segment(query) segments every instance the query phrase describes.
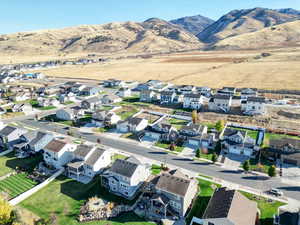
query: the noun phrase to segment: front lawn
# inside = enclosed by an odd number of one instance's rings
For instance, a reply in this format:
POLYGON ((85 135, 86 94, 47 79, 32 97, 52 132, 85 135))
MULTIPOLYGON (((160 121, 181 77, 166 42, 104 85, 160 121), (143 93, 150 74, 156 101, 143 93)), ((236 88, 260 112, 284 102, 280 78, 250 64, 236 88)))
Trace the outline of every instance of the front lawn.
POLYGON ((160 165, 153 164, 151 167, 151 171, 152 175, 156 175, 160 174, 160 173, 162 169, 160 165))
POLYGON ((85 185, 68 178, 60 177, 44 188, 21 203, 20 206, 32 212, 43 219, 55 218, 56 224, 63 225, 77 225, 81 224, 94 225, 149 225, 153 223, 146 222, 132 213, 124 214, 116 218, 112 221, 98 221, 86 223, 79 223, 76 219, 80 208, 88 198, 97 196, 106 200, 118 203, 131 203, 126 200, 110 193, 105 189, 100 186, 100 179, 95 180, 90 183, 85 185))
MULTIPOLYGON (((170 144, 167 143, 157 142, 155 144, 156 148, 157 147, 165 149, 171 151, 170 148, 170 144)), ((176 144, 175 148, 175 152, 182 152, 184 148, 183 146, 177 146, 176 144)))
POLYGON ((278 212, 278 208, 283 205, 285 204, 277 201, 269 200, 265 198, 248 193, 244 192, 240 192, 249 199, 254 201, 257 202, 258 206, 259 209, 261 213, 260 218, 261 225, 273 225, 273 215, 277 214, 278 212))
POLYGON ((13 175, 5 179, 0 181, 0 191, 7 193, 10 197, 11 199, 14 198, 32 188, 38 183, 28 178, 26 173, 18 173, 20 174, 13 175))

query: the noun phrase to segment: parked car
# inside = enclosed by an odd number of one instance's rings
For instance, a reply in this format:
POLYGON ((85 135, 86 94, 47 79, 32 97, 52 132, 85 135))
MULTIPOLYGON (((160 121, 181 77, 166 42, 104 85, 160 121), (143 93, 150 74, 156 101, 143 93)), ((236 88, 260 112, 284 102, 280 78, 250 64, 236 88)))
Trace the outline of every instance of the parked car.
POLYGON ((277 197, 282 196, 283 196, 283 192, 277 189, 273 188, 268 191, 269 194, 277 196, 277 197))

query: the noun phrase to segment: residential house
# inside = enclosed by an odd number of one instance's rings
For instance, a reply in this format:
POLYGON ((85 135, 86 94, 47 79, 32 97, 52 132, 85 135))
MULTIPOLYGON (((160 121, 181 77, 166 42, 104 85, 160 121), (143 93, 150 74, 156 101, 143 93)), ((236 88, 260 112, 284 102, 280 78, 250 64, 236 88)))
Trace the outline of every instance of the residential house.
POLYGON ((62 104, 64 104, 68 102, 75 102, 76 100, 76 95, 73 93, 71 92, 67 94, 61 94, 59 97, 59 102, 62 104))
POLYGON ((210 100, 208 104, 208 109, 212 111, 218 111, 225 112, 229 112, 231 107, 232 101, 232 97, 229 95, 214 95, 210 100))
POLYGON ((52 98, 46 98, 40 97, 36 100, 38 101, 38 106, 42 107, 46 107, 51 106, 56 107, 60 106, 60 102, 56 99, 55 98, 51 99, 52 98))
POLYGON ((184 136, 193 137, 205 134, 207 133, 207 128, 208 130, 207 126, 205 126, 203 125, 190 123, 189 125, 182 126, 182 127, 179 131, 180 134, 184 136))
POLYGON ((142 90, 140 93, 140 101, 143 102, 152 102, 160 99, 160 97, 157 92, 156 92, 152 90, 142 90))
POLYGON ((144 183, 150 175, 150 171, 148 166, 141 164, 136 158, 131 157, 128 159, 117 159, 107 171, 103 174, 103 178, 102 180, 104 185, 112 192, 123 197, 130 199, 134 198, 139 191, 140 188, 144 183))
POLYGON ((249 97, 257 97, 258 93, 258 92, 257 88, 243 88, 241 91, 241 95, 242 99, 247 99, 249 97))
POLYGON ((177 217, 179 219, 184 218, 188 210, 191 205, 193 200, 197 194, 198 190, 198 185, 196 180, 192 179, 185 175, 179 170, 173 170, 168 173, 162 173, 158 178, 154 180, 154 193, 150 199, 150 206, 148 209, 150 212, 150 214, 161 219, 177 217))
POLYGON ((209 98, 212 94, 212 92, 211 88, 207 87, 196 87, 196 92, 199 93, 204 96, 209 98))
POLYGON ((203 96, 201 94, 189 93, 191 94, 186 94, 184 95, 183 104, 183 108, 193 109, 198 110, 202 107, 203 103, 203 96))
POLYGON ((177 86, 173 86, 168 88, 169 91, 172 91, 177 93, 178 94, 184 94, 182 95, 194 93, 196 91, 196 87, 192 85, 179 85, 177 86))
POLYGON ((13 145, 18 143, 21 135, 25 134, 27 131, 23 129, 7 125, 0 130, 0 148, 2 149, 9 148, 9 149, 13 147, 13 145))
POLYGON ((242 103, 241 110, 242 110, 244 114, 251 115, 261 115, 266 113, 266 99, 263 97, 248 97, 247 100, 242 101, 242 103))
POLYGON ((98 87, 86 87, 82 89, 79 93, 79 95, 84 96, 93 96, 99 94, 99 92, 102 90, 98 87))
POLYGON ((136 133, 145 129, 148 125, 148 120, 147 120, 143 118, 134 117, 130 117, 125 120, 121 121, 120 120, 117 124, 117 128, 118 132, 124 133, 133 132, 131 133, 136 133))
POLYGON ((166 142, 174 142, 178 139, 179 135, 177 129, 171 125, 168 121, 164 120, 160 120, 162 121, 158 121, 150 127, 148 131, 147 130, 145 135, 155 139, 158 140, 166 142))
POLYGON ((61 120, 72 121, 70 120, 75 120, 83 116, 84 115, 84 111, 81 107, 77 106, 70 108, 64 108, 57 111, 56 112, 56 117, 61 120))
POLYGON ((30 93, 20 92, 17 93, 11 97, 13 99, 11 100, 17 102, 29 100, 31 98, 30 93))
POLYGON ((234 87, 224 87, 216 92, 221 95, 227 95, 231 96, 235 95, 236 91, 236 88, 234 87))
POLYGON ((211 198, 205 211, 202 219, 194 217, 190 225, 259 225, 259 215, 256 202, 250 200, 237 190, 230 190, 224 187, 216 190, 211 198))
POLYGON ((131 89, 127 88, 120 88, 116 94, 118 96, 121 98, 131 97, 132 96, 131 89))
POLYGON ((24 114, 28 114, 33 112, 33 108, 31 104, 26 103, 23 103, 19 104, 14 104, 12 107, 12 111, 15 112, 23 112, 24 114))
POLYGON ((269 144, 268 153, 273 153, 272 155, 274 156, 274 160, 280 159, 282 163, 291 165, 299 167, 300 165, 300 140, 296 139, 288 138, 283 138, 279 139, 270 139, 269 144))
POLYGON ((222 150, 226 153, 236 154, 245 156, 250 157, 255 157, 256 154, 258 150, 259 150, 257 146, 255 146, 255 140, 251 138, 247 135, 247 131, 242 130, 238 130, 229 128, 225 128, 225 129, 221 138, 222 140, 222 150))
POLYGON ((45 146, 43 150, 44 150, 43 157, 46 164, 57 169, 61 169, 63 167, 72 160, 72 152, 76 150, 76 145, 70 143, 66 140, 57 139, 53 139, 45 146))
POLYGON ((14 149, 16 152, 16 156, 19 158, 23 158, 27 157, 31 154, 34 154, 41 151, 48 143, 54 139, 54 138, 53 134, 43 132, 39 131, 30 131, 20 136, 20 138, 19 143, 14 145, 14 149))
POLYGON ((109 87, 109 88, 121 86, 124 82, 120 80, 112 79, 108 79, 107 81, 106 79, 103 83, 104 87, 109 87))
POLYGON ((99 148, 92 146, 86 145, 80 144, 82 145, 78 145, 75 151, 71 153, 72 155, 72 160, 67 165, 67 173, 69 177, 83 183, 89 183, 93 178, 97 174, 111 163, 111 155, 110 151, 106 150, 103 148, 99 148))
POLYGON ((175 96, 176 98, 176 93, 171 91, 162 91, 160 94, 160 104, 172 104, 174 101, 175 96))
POLYGON ((93 97, 82 101, 81 104, 81 108, 89 110, 94 110, 98 108, 100 105, 101 107, 101 101, 99 97, 93 97))
POLYGON ((122 101, 122 100, 119 96, 110 94, 111 95, 104 95, 101 100, 102 102, 102 104, 112 104, 117 103, 122 101))
POLYGON ((75 94, 78 95, 80 95, 81 91, 85 89, 86 87, 86 85, 79 83, 77 83, 71 86, 70 87, 70 91, 75 94))
POLYGON ((100 127, 102 127, 114 125, 121 120, 121 117, 117 115, 113 112, 104 110, 98 110, 92 114, 92 123, 97 126, 100 127))

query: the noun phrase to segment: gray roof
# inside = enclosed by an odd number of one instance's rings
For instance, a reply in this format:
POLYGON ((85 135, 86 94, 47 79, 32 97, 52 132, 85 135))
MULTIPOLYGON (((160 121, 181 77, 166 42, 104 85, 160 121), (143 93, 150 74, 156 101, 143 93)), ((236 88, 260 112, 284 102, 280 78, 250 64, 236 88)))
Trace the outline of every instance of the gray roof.
POLYGON ((117 159, 113 164, 110 169, 110 171, 115 172, 113 173, 119 174, 123 176, 128 177, 130 178, 134 173, 138 166, 138 164, 131 162, 127 161, 129 160, 117 159))
POLYGON ((164 174, 161 174, 158 181, 155 188, 179 195, 184 197, 187 193, 191 180, 166 173, 162 173, 164 174))
POLYGON ((228 128, 226 128, 223 134, 223 136, 225 136, 229 137, 235 135, 240 135, 244 138, 246 137, 247 133, 248 132, 243 130, 239 130, 228 128))
POLYGON ((45 150, 51 151, 54 152, 58 152, 64 148, 64 147, 67 143, 63 141, 56 139, 53 140, 46 145, 45 150))
POLYGON ((129 123, 127 124, 136 125, 137 125, 141 123, 143 119, 144 118, 133 117, 129 117, 126 121, 129 123))
POLYGON ((228 95, 224 95, 218 94, 216 95, 214 95, 213 98, 214 99, 230 100, 231 98, 232 97, 228 95))
POLYGON ((1 131, 0 129, 0 136, 8 136, 9 135, 17 129, 16 127, 8 126, 4 127, 1 131))
POLYGON ((79 144, 74 152, 75 157, 76 156, 85 158, 93 148, 93 146, 92 146, 81 144, 80 146, 79 144))
POLYGON ((94 165, 103 154, 106 150, 101 148, 97 148, 97 150, 96 148, 87 160, 86 159, 86 164, 91 166, 95 166, 94 165))
POLYGON ((264 97, 248 97, 247 100, 247 102, 254 102, 265 103, 266 101, 264 97))
POLYGON ((100 98, 96 96, 97 97, 93 97, 85 100, 83 102, 93 103, 100 102, 100 98))
POLYGON ((282 138, 280 139, 270 139, 269 144, 271 148, 277 149, 281 150, 282 149, 286 146, 291 147, 289 148, 294 148, 295 150, 299 150, 300 152, 300 140, 296 139, 288 138, 282 138))
POLYGON ((201 98, 201 94, 195 93, 188 93, 190 94, 186 94, 185 93, 184 98, 201 98))
POLYGON ((43 138, 47 135, 49 135, 47 133, 38 131, 36 134, 36 136, 30 141, 29 145, 35 145, 37 143, 43 138))

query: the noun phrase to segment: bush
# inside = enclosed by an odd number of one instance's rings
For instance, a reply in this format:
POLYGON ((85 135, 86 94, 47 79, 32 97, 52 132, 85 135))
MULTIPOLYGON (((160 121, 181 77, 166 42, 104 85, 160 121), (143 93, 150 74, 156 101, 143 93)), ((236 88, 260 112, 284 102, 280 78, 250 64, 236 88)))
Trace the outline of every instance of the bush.
POLYGON ((269 166, 268 173, 268 175, 271 177, 275 177, 276 175, 276 168, 273 164, 270 168, 269 166))
POLYGON ((243 163, 243 168, 247 173, 250 169, 250 162, 251 161, 247 160, 243 163))

